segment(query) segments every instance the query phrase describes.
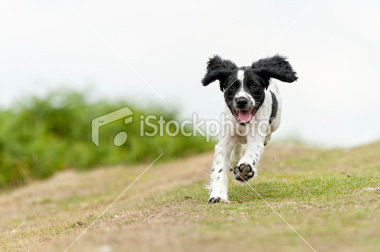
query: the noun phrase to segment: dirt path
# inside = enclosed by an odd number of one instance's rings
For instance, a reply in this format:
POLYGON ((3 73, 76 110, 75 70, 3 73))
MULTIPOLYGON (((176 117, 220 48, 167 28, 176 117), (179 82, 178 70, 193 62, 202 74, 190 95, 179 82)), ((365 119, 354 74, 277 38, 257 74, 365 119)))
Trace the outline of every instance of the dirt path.
MULTIPOLYGON (((18 244, 8 245, 10 249, 18 247, 32 249, 38 249, 51 239, 59 239, 62 235, 62 227, 55 225, 60 222, 62 226, 73 224, 79 221, 82 222, 92 216, 97 216, 130 185, 133 180, 137 177, 147 168, 148 164, 129 167, 120 166, 93 170, 88 172, 64 171, 45 181, 34 182, 24 187, 0 195, 0 232, 3 237, 7 237, 9 242, 18 244), (42 228, 46 229, 53 228, 58 234, 43 231, 40 238, 32 237, 28 238, 28 233, 42 228)), ((145 198, 154 196, 158 197, 179 185, 188 185, 198 180, 208 178, 208 171, 210 170, 213 154, 209 153, 188 158, 163 164, 154 165, 115 203, 110 211, 114 213, 142 202, 145 198)), ((107 229, 113 228, 111 223, 105 223, 107 229)), ((101 225, 99 221, 95 226, 100 229, 101 225)))

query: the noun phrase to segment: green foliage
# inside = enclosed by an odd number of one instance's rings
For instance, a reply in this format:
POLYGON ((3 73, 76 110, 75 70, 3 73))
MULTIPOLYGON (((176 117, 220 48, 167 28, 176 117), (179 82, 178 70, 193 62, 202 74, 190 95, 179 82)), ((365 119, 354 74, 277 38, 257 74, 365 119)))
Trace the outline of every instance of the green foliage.
MULTIPOLYGON (((23 184, 30 178, 44 179, 50 176, 56 172, 69 167, 81 170, 89 169, 95 166, 125 163, 151 162, 164 152, 164 156, 161 160, 180 157, 191 154, 202 152, 213 149, 213 143, 207 143, 204 137, 187 137, 180 134, 174 137, 165 134, 151 137, 145 136, 140 136, 140 116, 154 115, 158 118, 150 121, 156 125, 159 117, 163 116, 165 121, 173 120, 177 118, 175 111, 159 108, 141 110, 132 105, 125 102, 113 102, 101 101, 89 103, 84 95, 75 92, 67 91, 65 92, 53 92, 45 98, 30 98, 21 104, 15 105, 12 109, 0 110, 0 188, 23 184), (111 123, 100 128, 100 144, 98 148, 91 140, 92 133, 91 124, 93 119, 124 107, 129 107, 133 113, 131 123, 125 124, 123 119, 111 123), (124 131, 129 135, 126 143, 118 147, 113 144, 113 140, 116 134, 124 131)), ((145 126, 146 132, 153 129, 145 126)))

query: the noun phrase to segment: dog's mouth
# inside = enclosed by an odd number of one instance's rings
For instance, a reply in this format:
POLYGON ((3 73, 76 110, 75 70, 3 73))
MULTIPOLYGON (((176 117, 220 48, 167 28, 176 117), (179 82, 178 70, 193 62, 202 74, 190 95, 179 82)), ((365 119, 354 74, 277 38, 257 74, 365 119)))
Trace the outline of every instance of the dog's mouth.
POLYGON ((245 124, 250 122, 253 116, 253 109, 249 110, 232 110, 233 114, 240 125, 241 124, 245 124))

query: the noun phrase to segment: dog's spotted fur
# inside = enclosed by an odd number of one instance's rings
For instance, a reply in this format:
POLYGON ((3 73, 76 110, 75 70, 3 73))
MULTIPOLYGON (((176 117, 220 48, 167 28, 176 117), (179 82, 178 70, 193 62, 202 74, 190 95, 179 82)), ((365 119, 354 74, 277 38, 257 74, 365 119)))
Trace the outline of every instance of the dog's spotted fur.
POLYGON ((223 91, 226 104, 225 111, 225 115, 226 121, 233 121, 234 128, 228 127, 224 123, 219 142, 216 146, 211 178, 209 203, 228 202, 228 181, 227 172, 230 167, 235 167, 232 169, 235 180, 244 183, 257 175, 257 166, 259 162, 265 146, 271 138, 271 134, 279 127, 281 120, 281 114, 282 106, 281 99, 277 85, 272 78, 285 82, 293 82, 297 80, 296 74, 286 59, 277 55, 273 57, 262 59, 254 63, 249 67, 238 67, 232 62, 228 60, 224 60, 218 56, 215 56, 208 61, 207 72, 201 83, 205 86, 219 79, 221 92, 223 91), (244 156, 242 156, 242 144, 246 144, 247 146, 244 156))

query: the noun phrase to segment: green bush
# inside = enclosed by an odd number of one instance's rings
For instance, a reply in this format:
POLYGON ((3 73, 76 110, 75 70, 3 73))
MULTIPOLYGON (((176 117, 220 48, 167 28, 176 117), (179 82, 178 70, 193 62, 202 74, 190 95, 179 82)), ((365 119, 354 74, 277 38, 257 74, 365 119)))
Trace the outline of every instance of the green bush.
POLYGON ((31 98, 8 109, 0 110, 0 188, 14 186, 25 183, 29 178, 40 179, 46 178, 58 171, 68 168, 84 170, 101 165, 111 165, 121 163, 127 164, 145 162, 151 162, 164 152, 163 160, 170 158, 175 158, 211 150, 214 144, 206 142, 205 138, 200 136, 187 137, 179 134, 173 138, 167 135, 150 137, 140 135, 140 116, 154 115, 158 117, 162 115, 165 121, 177 119, 176 111, 168 111, 158 107, 143 110, 125 102, 113 102, 101 101, 89 103, 84 95, 75 92, 67 91, 58 93, 54 92, 44 98, 31 98), (98 148, 91 140, 92 133, 91 124, 93 119, 128 106, 133 112, 133 122, 125 124, 123 118, 100 128, 100 144, 98 148), (112 143, 116 134, 123 131, 128 133, 128 140, 121 146, 117 147, 112 143))

